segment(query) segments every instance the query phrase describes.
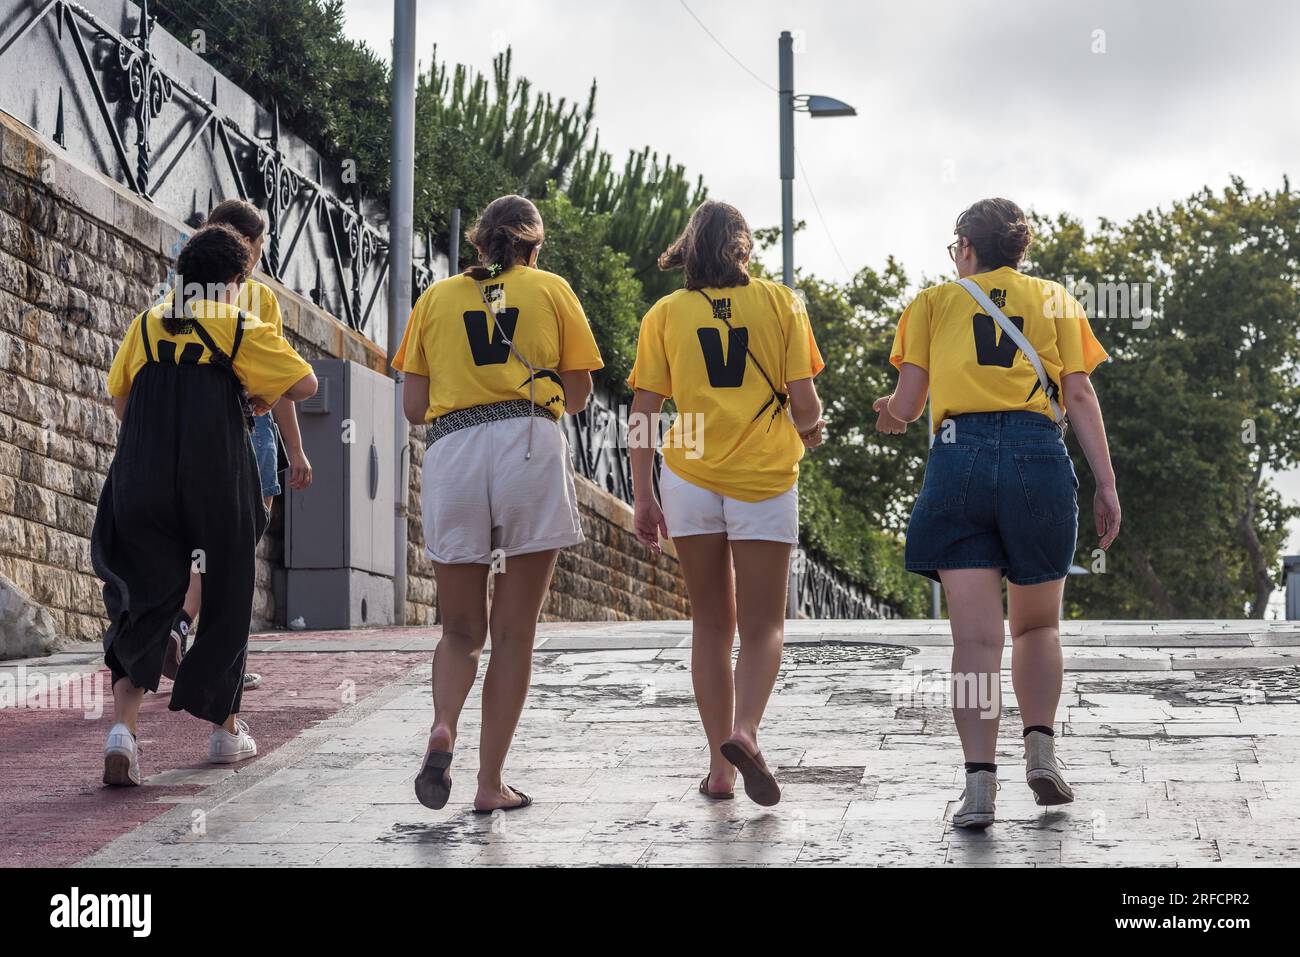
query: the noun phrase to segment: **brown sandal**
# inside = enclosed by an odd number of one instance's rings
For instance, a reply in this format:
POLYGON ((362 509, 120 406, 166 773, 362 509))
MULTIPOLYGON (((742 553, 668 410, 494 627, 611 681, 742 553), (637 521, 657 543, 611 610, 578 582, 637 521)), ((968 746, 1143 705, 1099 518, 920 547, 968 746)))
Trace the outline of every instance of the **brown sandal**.
POLYGON ((699 793, 713 800, 730 800, 734 799, 734 791, 716 792, 709 790, 708 785, 710 775, 706 773, 699 786, 699 793))
POLYGON ((759 752, 750 753, 744 745, 734 740, 729 740, 719 747, 722 755, 738 769, 744 781, 745 792, 750 799, 761 806, 773 806, 779 803, 781 795, 780 786, 759 752))

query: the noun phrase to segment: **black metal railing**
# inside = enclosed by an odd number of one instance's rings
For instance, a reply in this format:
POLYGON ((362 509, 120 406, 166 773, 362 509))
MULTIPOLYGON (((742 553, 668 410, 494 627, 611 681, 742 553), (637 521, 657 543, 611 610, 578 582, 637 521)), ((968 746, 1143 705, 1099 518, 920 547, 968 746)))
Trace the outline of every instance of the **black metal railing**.
MULTIPOLYGON (((65 109, 66 86, 82 120, 97 116, 98 127, 81 138, 83 156, 144 199, 156 203, 184 161, 189 175, 185 188, 172 190, 162 208, 193 227, 218 198, 234 195, 254 202, 267 212, 268 232, 260 265, 266 273, 304 295, 354 329, 378 340, 384 333, 384 324, 369 321, 387 283, 387 234, 367 221, 359 189, 330 189, 321 157, 295 141, 295 154, 317 160, 313 176, 289 158, 276 105, 270 111, 268 136, 254 135, 217 104, 219 75, 212 69, 211 95, 203 96, 177 75, 186 66, 166 68, 156 48, 165 36, 173 64, 192 56, 156 25, 146 0, 139 5, 99 3, 135 25, 131 32, 118 32, 84 5, 58 0, 36 3, 0 0, 0 69, 23 41, 45 43, 41 50, 27 53, 43 74, 52 73, 59 89, 51 133, 55 142, 67 149, 70 107, 65 109), (190 210, 176 209, 176 197, 190 194, 190 210), (304 235, 311 235, 311 252, 305 252, 304 235), (206 210, 200 199, 206 187, 206 210), (102 152, 105 139, 112 153, 102 152)), ((0 107, 37 99, 50 83, 50 75, 30 75, 30 90, 19 90, 16 82, 33 72, 23 64, 0 73, 7 91, 0 95, 0 107)), ((411 265, 414 294, 418 296, 435 278, 430 245, 426 240, 424 257, 411 265)), ((261 111, 249 101, 241 104, 244 114, 260 117, 261 111)))

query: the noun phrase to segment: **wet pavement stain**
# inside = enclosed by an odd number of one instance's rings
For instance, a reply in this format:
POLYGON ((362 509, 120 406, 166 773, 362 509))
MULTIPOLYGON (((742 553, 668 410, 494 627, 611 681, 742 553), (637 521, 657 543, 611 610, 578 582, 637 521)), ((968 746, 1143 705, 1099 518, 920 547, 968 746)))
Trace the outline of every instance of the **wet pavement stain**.
POLYGON ((384 844, 422 844, 452 846, 475 845, 483 842, 476 840, 477 832, 466 828, 464 822, 459 820, 449 820, 427 824, 395 823, 389 833, 378 837, 377 842, 384 844))

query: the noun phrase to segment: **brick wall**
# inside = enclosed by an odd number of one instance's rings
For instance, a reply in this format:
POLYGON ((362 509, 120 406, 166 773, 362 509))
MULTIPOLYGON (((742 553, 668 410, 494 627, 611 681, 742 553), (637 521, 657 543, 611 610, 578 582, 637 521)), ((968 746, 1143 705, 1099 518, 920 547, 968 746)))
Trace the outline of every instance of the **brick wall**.
MULTIPOLYGON (((102 629, 100 587, 89 562, 89 539, 97 498, 114 451, 116 425, 105 392, 106 371, 126 326, 166 277, 184 227, 115 183, 76 165, 52 143, 0 112, 0 572, 52 613, 60 629, 73 640, 98 640, 102 629)), ((675 557, 652 557, 633 541, 629 507, 581 479, 583 523, 589 541, 563 554, 544 614, 549 619, 584 620, 681 617, 689 612, 675 557)), ((284 315, 286 335, 306 358, 345 357, 383 371, 385 357, 373 344, 295 294, 260 276, 276 290, 284 315)), ((418 490, 424 441, 412 436, 407 622, 432 623, 437 602, 430 563, 422 556, 418 490)), ((269 628, 274 612, 272 578, 283 557, 281 505, 277 499, 268 533, 259 546, 253 628, 269 628)))

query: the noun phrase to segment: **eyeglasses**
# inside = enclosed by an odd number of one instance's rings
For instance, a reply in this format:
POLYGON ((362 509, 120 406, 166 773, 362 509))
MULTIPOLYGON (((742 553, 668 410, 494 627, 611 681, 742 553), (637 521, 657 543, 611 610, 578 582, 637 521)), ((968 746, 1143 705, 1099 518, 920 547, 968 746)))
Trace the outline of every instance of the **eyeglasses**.
POLYGON ((961 240, 959 239, 950 244, 946 247, 951 260, 955 263, 956 259, 956 250, 961 240))

